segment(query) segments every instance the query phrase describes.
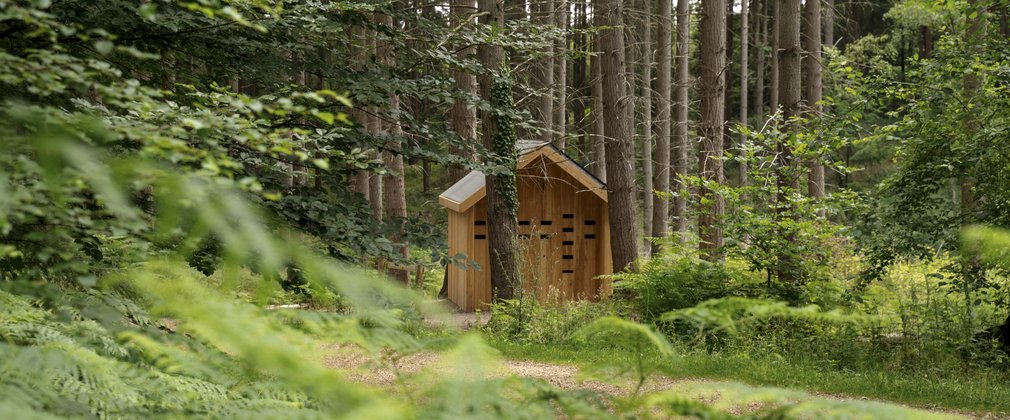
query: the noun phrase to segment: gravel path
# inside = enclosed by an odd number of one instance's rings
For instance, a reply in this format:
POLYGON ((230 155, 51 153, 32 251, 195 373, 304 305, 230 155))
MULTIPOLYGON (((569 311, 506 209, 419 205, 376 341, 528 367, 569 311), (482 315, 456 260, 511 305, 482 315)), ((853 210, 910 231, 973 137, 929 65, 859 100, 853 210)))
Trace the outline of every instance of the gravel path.
MULTIPOLYGON (((734 414, 743 414, 753 412, 763 407, 765 403, 753 401, 754 395, 771 388, 756 387, 739 383, 689 378, 676 379, 654 374, 643 386, 642 392, 672 390, 734 414)), ((633 383, 617 384, 579 378, 579 369, 575 366, 516 360, 503 360, 502 364, 505 370, 491 375, 503 375, 509 373, 524 377, 540 379, 562 389, 586 389, 611 395, 629 395, 634 389, 633 383)), ((397 378, 390 369, 374 367, 368 356, 355 349, 334 345, 326 348, 325 365, 343 372, 351 380, 382 387, 391 386, 397 378)), ((912 410, 910 418, 1000 418, 992 415, 979 416, 938 409, 925 409, 869 400, 829 394, 788 391, 788 401, 820 401, 853 402, 858 405, 899 407, 912 410)), ((440 354, 427 352, 407 356, 397 361, 399 373, 408 376, 430 369, 440 370, 437 364, 440 354)))

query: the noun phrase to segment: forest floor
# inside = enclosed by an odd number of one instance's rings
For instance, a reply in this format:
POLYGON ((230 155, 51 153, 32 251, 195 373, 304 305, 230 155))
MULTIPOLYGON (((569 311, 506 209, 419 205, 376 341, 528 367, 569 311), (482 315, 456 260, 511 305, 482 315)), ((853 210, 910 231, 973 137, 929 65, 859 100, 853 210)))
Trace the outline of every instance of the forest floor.
MULTIPOLYGON (((674 378, 654 373, 642 386, 641 392, 672 391, 681 396, 688 397, 736 415, 753 413, 767 406, 769 395, 776 395, 772 399, 793 403, 811 403, 816 407, 842 402, 855 403, 855 407, 880 414, 882 408, 898 410, 893 418, 935 418, 939 419, 958 418, 1001 418, 993 415, 983 415, 936 408, 921 408, 858 397, 753 386, 737 382, 694 378, 674 378)), ((440 363, 440 354, 432 352, 423 352, 404 357, 396 361, 396 370, 375 366, 367 355, 351 347, 334 345, 325 348, 324 361, 327 367, 341 371, 351 380, 381 387, 396 387, 397 377, 407 378, 423 376, 427 372, 445 372, 460 366, 449 367, 440 363)), ((634 383, 630 381, 605 382, 583 378, 578 367, 572 365, 520 360, 503 360, 494 368, 489 369, 485 376, 503 376, 510 373, 523 377, 543 380, 557 387, 568 390, 586 390, 618 396, 629 396, 634 390, 634 383)))

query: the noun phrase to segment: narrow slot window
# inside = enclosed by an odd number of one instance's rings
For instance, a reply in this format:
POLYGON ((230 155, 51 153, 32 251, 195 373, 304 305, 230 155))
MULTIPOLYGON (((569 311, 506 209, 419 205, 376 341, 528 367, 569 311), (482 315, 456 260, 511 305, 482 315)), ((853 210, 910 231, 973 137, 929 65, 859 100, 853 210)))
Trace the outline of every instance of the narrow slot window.
POLYGON ((540 237, 540 239, 544 240, 545 239, 550 239, 551 235, 547 234, 541 234, 540 237))
POLYGON ((475 235, 474 238, 480 240, 486 239, 486 235, 482 234, 477 234, 479 235, 475 235))
POLYGON ((574 228, 570 227, 566 227, 562 229, 562 232, 574 232, 574 228))
POLYGON ((518 220, 518 225, 523 226, 528 226, 530 225, 530 221, 528 220, 520 220, 519 222, 518 220))
POLYGON ((563 214, 562 217, 564 219, 574 219, 574 214, 563 214))
POLYGON ((563 255, 562 258, 564 260, 573 260, 574 258, 574 256, 572 255, 563 255))
POLYGON ((595 225, 596 225, 596 221, 594 220, 587 220, 583 223, 586 225, 590 225, 588 226, 595 225))
POLYGON ((487 224, 485 220, 476 220, 474 223, 475 226, 486 226, 486 224, 487 224))
POLYGON ((553 225, 551 220, 544 220, 540 222, 540 225, 545 226, 553 225))
POLYGON ((562 270, 562 273, 566 274, 570 274, 574 273, 574 270, 562 270))
POLYGON ((596 238, 595 234, 585 234, 584 237, 586 239, 594 239, 596 238))
POLYGON ((563 245, 574 245, 574 241, 566 240, 567 241, 563 241, 563 245))
POLYGON ((518 235, 520 239, 530 239, 531 237, 531 235, 527 234, 520 234, 518 235))

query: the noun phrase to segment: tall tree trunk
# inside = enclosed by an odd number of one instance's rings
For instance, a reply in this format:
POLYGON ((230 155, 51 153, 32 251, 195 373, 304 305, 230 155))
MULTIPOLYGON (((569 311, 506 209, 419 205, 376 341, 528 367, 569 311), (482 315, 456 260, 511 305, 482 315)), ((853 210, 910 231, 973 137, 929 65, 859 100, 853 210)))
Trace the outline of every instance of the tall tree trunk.
MULTIPOLYGON (((488 176, 486 182, 486 189, 488 232, 492 297, 497 301, 513 298, 518 286, 518 265, 515 239, 517 231, 515 185, 515 174, 488 176)), ((495 73, 502 69, 502 48, 493 44, 481 44, 478 48, 478 58, 485 70, 480 76, 479 81, 481 98, 495 105, 500 105, 501 97, 492 90, 496 82, 495 73)), ((512 145, 502 144, 498 145, 512 147, 512 154, 507 156, 514 156, 515 131, 513 126, 500 127, 498 115, 490 110, 481 111, 482 137, 484 145, 488 150, 499 152, 505 147, 495 147, 495 143, 501 143, 506 139, 498 137, 512 135, 512 145)), ((504 27, 504 6, 502 0, 478 0, 478 12, 483 13, 479 19, 480 23, 487 26, 504 27)), ((513 160, 511 169, 515 170, 513 160)))
POLYGON ((723 167, 722 162, 723 144, 724 101, 726 56, 725 44, 726 28, 726 8, 724 0, 701 0, 699 81, 700 113, 699 134, 701 138, 698 155, 698 171, 703 183, 699 190, 699 213, 698 228, 700 241, 699 248, 707 259, 720 260, 723 241, 720 224, 723 213, 724 199, 709 186, 723 183, 723 167))
MULTIPOLYGON (((385 215, 395 223, 401 223, 391 238, 399 256, 405 259, 410 257, 402 223, 406 216, 406 207, 403 157, 400 151, 404 134, 399 121, 393 120, 384 123, 384 129, 388 139, 386 143, 387 151, 383 153, 384 164, 390 173, 383 178, 382 189, 382 202, 385 215)), ((386 66, 392 67, 395 63, 394 53, 392 43, 384 42, 376 47, 376 53, 386 66)), ((400 99, 398 93, 390 92, 388 98, 388 106, 392 115, 396 116, 400 107, 400 99)), ((409 271, 401 269, 390 270, 390 276, 401 283, 409 284, 409 271)), ((395 31, 394 21, 391 15, 381 15, 381 24, 387 27, 391 31, 395 31)))
MULTIPOLYGON (((800 72, 801 60, 800 29, 800 0, 778 0, 778 15, 776 20, 779 31, 778 58, 779 94, 778 101, 783 113, 783 132, 791 138, 800 128, 793 119, 801 114, 801 76, 800 72)), ((793 173, 793 156, 786 139, 782 138, 778 142, 776 149, 776 177, 777 197, 776 210, 780 221, 794 216, 790 197, 799 187, 798 182, 793 173)), ((796 257, 784 252, 779 257, 778 278, 783 281, 792 282, 797 280, 798 271, 796 257)), ((793 233, 787 233, 785 241, 793 241, 793 233)))
MULTIPOLYGON (((533 116, 540 124, 541 129, 539 139, 545 142, 552 142, 554 125, 553 120, 554 113, 553 109, 554 101, 553 95, 554 91, 554 52, 553 45, 548 45, 544 51, 544 56, 537 60, 535 73, 532 85, 537 90, 533 116)), ((554 0, 538 0, 533 4, 535 23, 544 26, 554 26, 554 0)))
POLYGON ((604 110, 602 64, 601 66, 602 55, 599 35, 595 35, 592 42, 594 54, 591 58, 590 64, 591 70, 591 119, 592 129, 591 140, 592 162, 590 166, 591 171, 596 177, 605 182, 607 181, 607 158, 605 149, 606 137, 604 125, 605 117, 604 110))
MULTIPOLYGON (((740 91, 739 122, 741 126, 748 126, 748 93, 749 71, 749 40, 748 36, 749 24, 748 4, 750 0, 741 0, 740 49, 740 91)), ((740 187, 748 185, 748 166, 746 161, 741 161, 739 169, 738 179, 740 187)), ((739 148, 741 154, 745 154, 747 147, 747 136, 741 133, 739 148)))
MULTIPOLYGON (((452 148, 451 153, 469 160, 473 158, 473 150, 466 146, 476 140, 476 109, 468 106, 465 100, 457 99, 453 104, 451 111, 451 121, 453 132, 464 140, 467 145, 452 148)), ((450 25, 455 26, 471 23, 464 20, 475 12, 475 0, 453 0, 451 6, 450 25)), ((456 89, 463 93, 470 94, 476 94, 476 79, 474 75, 460 69, 454 69, 452 75, 456 89)), ((467 174, 468 170, 459 165, 452 165, 448 172, 448 185, 453 184, 467 174)), ((471 57, 477 50, 473 47, 467 47, 457 54, 457 58, 471 57)))
POLYGON ((835 0, 825 0, 825 4, 823 10, 823 30, 824 44, 828 46, 834 46, 835 38, 834 39, 835 16, 836 15, 835 0))
MULTIPOLYGON (((653 221, 654 194, 653 163, 652 108, 652 91, 651 86, 653 61, 651 7, 651 0, 639 0, 640 10, 643 16, 639 30, 642 48, 640 92, 639 98, 641 121, 640 125, 642 150, 643 186, 643 229, 644 237, 649 237, 652 229, 653 221)), ((647 253, 652 250, 648 242, 644 244, 647 253)))
MULTIPOLYGON (((654 190, 666 194, 670 193, 671 127, 671 89, 672 67, 672 0, 658 0, 657 61, 658 59, 656 89, 653 93, 653 102, 656 108, 656 122, 655 126, 656 150, 654 158, 654 190)), ((658 238, 666 237, 668 233, 669 211, 669 203, 666 196, 654 198, 651 236, 658 238)), ((658 252, 660 247, 656 242, 652 244, 652 253, 658 252)))
POLYGON ((688 230, 688 222, 687 205, 689 192, 683 178, 687 176, 690 143, 688 137, 688 120, 690 76, 689 69, 689 33, 690 23, 689 0, 678 0, 677 7, 677 37, 675 109, 676 124, 675 145, 673 152, 674 181, 676 196, 674 200, 673 217, 677 223, 676 232, 681 235, 681 239, 686 239, 684 235, 688 230))
POLYGON ((569 0, 555 0, 557 6, 554 12, 554 25, 562 31, 562 36, 555 45, 554 70, 554 92, 553 96, 555 103, 553 104, 554 114, 553 120, 554 126, 554 135, 553 142, 556 147, 562 151, 566 149, 567 134, 568 98, 568 60, 569 36, 569 0))
POLYGON ((619 271, 631 268, 637 257, 635 198, 633 163, 635 155, 630 117, 633 104, 629 99, 627 74, 624 59, 625 50, 623 29, 622 0, 594 0, 594 18, 597 26, 604 28, 600 31, 601 65, 604 92, 603 99, 604 122, 609 198, 609 215, 611 226, 611 247, 614 271, 619 271))
MULTIPOLYGON (((820 0, 806 0, 805 11, 806 33, 804 38, 806 54, 803 60, 804 73, 806 86, 806 99, 808 110, 815 116, 820 115, 822 108, 820 103, 822 99, 821 52, 822 45, 821 34, 821 9, 820 0)), ((816 159, 808 164, 809 168, 808 177, 808 196, 815 200, 821 200, 825 195, 825 169, 823 165, 816 159)), ((824 216, 823 210, 818 212, 820 217, 824 216)))
POLYGON ((752 6, 753 14, 755 18, 754 24, 755 54, 755 61, 754 66, 755 72, 753 97, 751 101, 753 108, 753 114, 761 118, 765 113, 765 90, 766 82, 765 78, 766 72, 767 40, 768 27, 767 4, 773 0, 760 0, 752 6))
POLYGON ((779 111, 780 79, 780 31, 780 18, 781 0, 767 0, 771 5, 772 10, 771 27, 772 36, 770 72, 769 77, 770 82, 769 91, 769 114, 773 115, 779 111))
POLYGON ((573 24, 577 30, 573 34, 573 49, 579 53, 574 55, 572 62, 572 85, 575 96, 572 111, 572 125, 575 131, 578 155, 585 162, 590 162, 590 141, 589 137, 591 120, 587 114, 589 108, 590 82, 588 60, 588 54, 591 50, 589 46, 588 37, 584 31, 587 27, 586 22, 586 0, 576 0, 573 24))

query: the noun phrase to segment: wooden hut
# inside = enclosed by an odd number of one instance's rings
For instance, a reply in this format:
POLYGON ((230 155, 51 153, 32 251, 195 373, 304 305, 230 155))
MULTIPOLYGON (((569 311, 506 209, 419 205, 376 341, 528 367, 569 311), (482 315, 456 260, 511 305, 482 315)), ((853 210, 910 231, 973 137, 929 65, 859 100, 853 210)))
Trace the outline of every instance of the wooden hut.
MULTIPOLYGON (((552 296, 562 301, 574 299, 595 299, 610 292, 610 280, 596 277, 613 273, 609 240, 608 198, 605 184, 580 166, 564 153, 548 143, 520 142, 517 178, 518 200, 518 246, 521 258, 524 290, 541 298, 552 296)), ((448 268, 448 298, 464 311, 487 308, 491 300, 485 179, 484 174, 474 170, 439 196, 439 203, 448 209, 449 256, 463 254, 474 263, 465 268, 451 263, 448 268)))

